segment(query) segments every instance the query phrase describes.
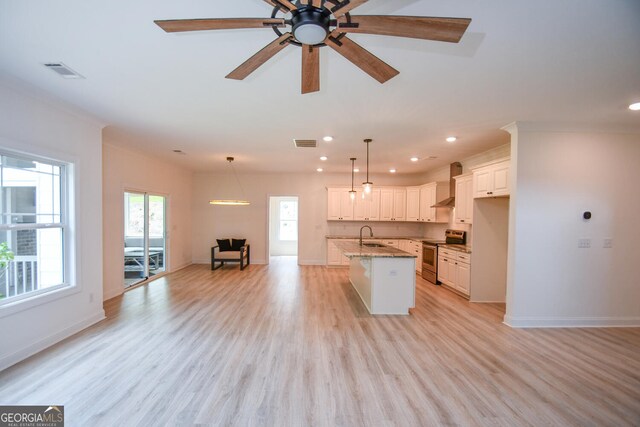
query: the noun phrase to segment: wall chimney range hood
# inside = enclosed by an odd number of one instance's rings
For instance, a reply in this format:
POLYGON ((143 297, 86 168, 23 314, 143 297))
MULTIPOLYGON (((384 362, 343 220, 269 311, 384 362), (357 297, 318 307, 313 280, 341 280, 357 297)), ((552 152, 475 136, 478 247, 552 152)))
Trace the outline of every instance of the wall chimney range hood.
POLYGON ((455 204, 455 197, 456 187, 454 177, 462 174, 462 166, 460 162, 455 162, 450 164, 450 179, 449 184, 450 186, 449 197, 435 204, 430 207, 441 208, 454 208, 455 204))

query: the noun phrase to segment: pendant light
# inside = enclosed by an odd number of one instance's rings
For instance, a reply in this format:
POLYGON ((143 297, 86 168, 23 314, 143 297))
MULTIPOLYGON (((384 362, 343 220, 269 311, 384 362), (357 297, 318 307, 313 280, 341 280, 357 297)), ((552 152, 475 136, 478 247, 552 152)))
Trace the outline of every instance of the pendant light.
MULTIPOLYGON (((212 205, 239 206, 243 206, 250 205, 249 201, 245 199, 215 199, 208 202, 212 205)), ((234 161, 234 157, 227 157, 226 159, 230 166, 234 175, 242 196, 244 198, 244 192, 232 163, 234 161)))
POLYGON ((365 139, 364 142, 365 142, 367 147, 366 166, 366 182, 363 182, 363 192, 364 192, 363 197, 365 197, 364 195, 368 195, 372 192, 373 183, 369 181, 369 145, 372 141, 372 139, 365 139))
POLYGON ((357 158, 350 158, 352 164, 351 169, 351 173, 352 177, 351 182, 351 189, 349 192, 350 199, 353 203, 354 202, 356 197, 356 192, 354 189, 354 163, 356 159, 357 158))

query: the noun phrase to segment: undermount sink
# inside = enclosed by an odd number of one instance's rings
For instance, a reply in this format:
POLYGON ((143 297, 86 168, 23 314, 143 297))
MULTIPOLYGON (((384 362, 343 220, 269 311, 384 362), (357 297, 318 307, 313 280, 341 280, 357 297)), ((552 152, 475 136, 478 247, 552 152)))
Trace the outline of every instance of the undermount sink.
POLYGON ((362 246, 369 247, 386 247, 386 245, 377 243, 363 243, 362 246))

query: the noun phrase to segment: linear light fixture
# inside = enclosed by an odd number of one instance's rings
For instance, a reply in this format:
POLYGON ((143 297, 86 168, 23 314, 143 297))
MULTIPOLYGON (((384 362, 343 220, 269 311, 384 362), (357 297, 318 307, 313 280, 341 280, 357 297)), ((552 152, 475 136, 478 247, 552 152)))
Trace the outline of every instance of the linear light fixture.
MULTIPOLYGON (((234 206, 245 206, 250 205, 250 201, 243 199, 214 199, 209 201, 211 205, 234 206)), ((241 193, 244 198, 244 192, 234 167, 232 163, 234 161, 234 157, 228 157, 226 158, 232 170, 241 193)))

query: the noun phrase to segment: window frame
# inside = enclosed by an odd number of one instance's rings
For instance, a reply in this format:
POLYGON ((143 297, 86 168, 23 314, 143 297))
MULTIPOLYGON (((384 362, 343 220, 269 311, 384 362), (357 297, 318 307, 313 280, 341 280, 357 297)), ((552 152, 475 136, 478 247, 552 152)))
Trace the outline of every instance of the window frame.
MULTIPOLYGON (((77 186, 76 166, 77 162, 73 159, 61 160, 56 154, 56 158, 13 150, 3 145, 0 149, 0 156, 5 156, 20 160, 40 162, 60 168, 60 222, 54 223, 4 224, 0 224, 0 232, 19 230, 60 229, 62 245, 62 283, 14 297, 0 299, 0 318, 47 302, 70 294, 80 292, 80 289, 75 280, 79 273, 74 269, 80 264, 75 257, 78 252, 76 240, 74 236, 75 206, 75 197, 77 186)), ((1 164, 0 169, 5 167, 1 164)))

